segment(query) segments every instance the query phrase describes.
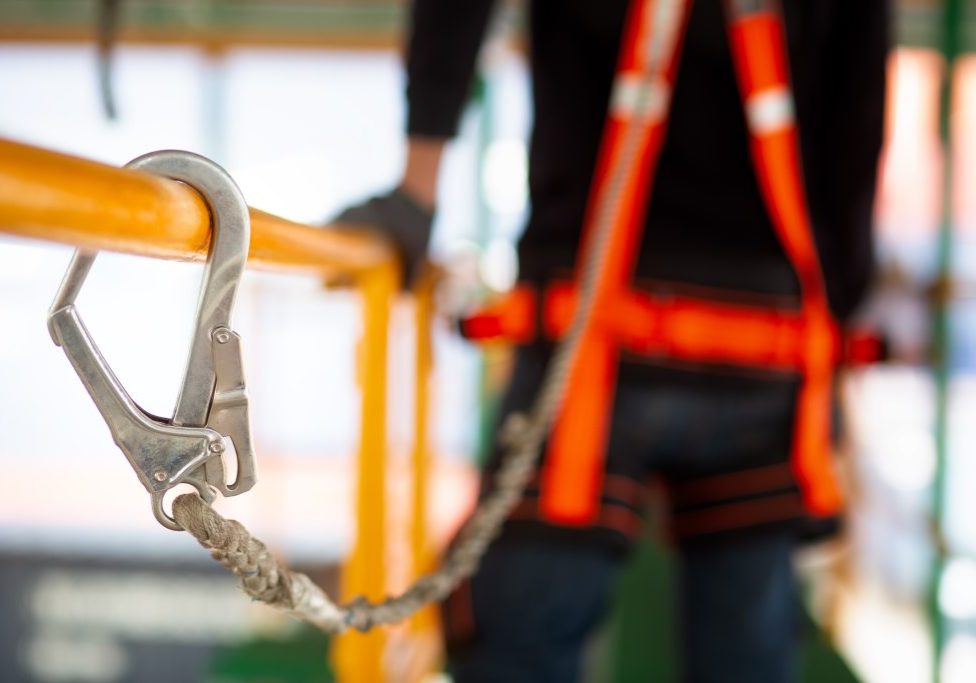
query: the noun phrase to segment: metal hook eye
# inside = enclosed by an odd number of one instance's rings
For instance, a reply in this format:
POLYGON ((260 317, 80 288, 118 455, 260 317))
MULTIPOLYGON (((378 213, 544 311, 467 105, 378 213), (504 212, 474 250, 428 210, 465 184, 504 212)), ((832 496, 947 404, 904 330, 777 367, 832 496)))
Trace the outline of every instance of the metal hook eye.
POLYGON ((153 513, 158 522, 163 526, 174 531, 183 531, 184 529, 171 514, 166 511, 165 506, 165 497, 167 493, 180 484, 184 484, 192 486, 204 500, 208 500, 208 502, 213 499, 213 494, 203 482, 195 479, 188 479, 190 480, 178 483, 164 491, 154 492, 151 496, 151 504, 153 513), (207 495, 211 496, 209 501, 207 495))

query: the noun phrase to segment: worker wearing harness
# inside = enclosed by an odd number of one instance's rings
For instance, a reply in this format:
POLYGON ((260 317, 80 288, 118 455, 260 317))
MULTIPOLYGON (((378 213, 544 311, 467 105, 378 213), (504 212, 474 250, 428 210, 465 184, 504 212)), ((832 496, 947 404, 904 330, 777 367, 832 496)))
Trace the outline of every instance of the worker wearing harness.
MULTIPOLYGON (((603 612, 621 556, 640 532, 650 479, 662 481, 670 503, 669 528, 679 550, 679 596, 685 681, 790 681, 795 623, 791 552, 799 536, 832 530, 843 505, 831 454, 832 377, 844 353, 843 323, 863 297, 871 272, 870 220, 882 123, 888 9, 884 0, 782 0, 607 0, 535 0, 529 5, 535 114, 530 157, 531 218, 519 245, 521 284, 512 294, 462 323, 465 335, 521 344, 502 415, 529 407, 553 345, 567 332, 579 298, 580 257, 592 248, 594 222, 612 219, 613 229, 602 250, 594 310, 570 373, 570 388, 535 477, 475 576, 450 597, 443 613, 457 681, 572 681, 578 677, 580 646, 603 612), (606 210, 600 197, 613 191, 620 198, 606 210)), ((409 262, 422 254, 441 145, 454 132, 492 5, 491 0, 415 0, 408 62, 411 147, 403 186, 345 216, 378 223, 397 240, 409 262)), ((489 463, 486 490, 498 456, 489 463)))

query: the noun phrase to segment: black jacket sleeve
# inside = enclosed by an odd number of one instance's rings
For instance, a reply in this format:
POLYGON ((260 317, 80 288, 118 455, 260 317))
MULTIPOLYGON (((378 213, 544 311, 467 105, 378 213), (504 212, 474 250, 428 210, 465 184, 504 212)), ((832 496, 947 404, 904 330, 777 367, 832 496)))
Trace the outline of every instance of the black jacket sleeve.
POLYGON ((450 137, 455 134, 462 109, 468 96, 476 61, 495 0, 414 0, 406 58, 408 115, 407 130, 408 134, 432 137, 450 137))
POLYGON ((844 319, 861 303, 871 283, 874 268, 873 214, 879 157, 883 137, 887 58, 890 45, 890 0, 858 0, 837 3, 829 49, 829 61, 823 77, 828 79, 829 104, 825 132, 829 146, 824 198, 825 219, 829 222, 834 260, 833 271, 827 273, 828 288, 837 315, 844 319))

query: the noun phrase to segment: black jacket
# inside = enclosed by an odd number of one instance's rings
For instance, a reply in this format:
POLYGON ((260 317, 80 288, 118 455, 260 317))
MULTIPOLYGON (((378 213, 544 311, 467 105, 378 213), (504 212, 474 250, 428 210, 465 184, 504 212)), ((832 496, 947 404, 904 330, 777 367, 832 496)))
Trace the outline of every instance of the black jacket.
MULTIPOLYGON (((667 137, 657 171, 636 276, 639 280, 690 284, 749 294, 769 294, 797 298, 798 284, 763 206, 748 152, 745 122, 731 60, 721 0, 696 0, 693 5, 680 65, 667 137)), ((837 317, 845 318, 863 297, 872 271, 871 219, 878 157, 882 136, 889 9, 886 0, 783 0, 807 192, 832 307, 837 317)), ((531 218, 519 245, 521 278, 540 282, 573 266, 612 82, 627 5, 627 0, 528 0, 534 116, 530 153, 531 218)), ((415 0, 408 59, 409 134, 444 137, 453 135, 470 87, 476 58, 494 2, 490 0, 415 0)))

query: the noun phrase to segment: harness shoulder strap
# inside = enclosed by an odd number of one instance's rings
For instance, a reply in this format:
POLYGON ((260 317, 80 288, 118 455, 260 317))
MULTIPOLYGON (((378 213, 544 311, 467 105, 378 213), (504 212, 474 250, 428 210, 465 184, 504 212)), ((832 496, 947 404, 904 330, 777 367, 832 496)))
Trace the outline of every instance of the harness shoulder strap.
POLYGON ((778 237, 800 281, 804 328, 803 381, 798 398, 793 439, 793 466, 805 503, 812 514, 825 516, 837 513, 842 504, 842 494, 833 467, 830 438, 833 375, 835 360, 839 354, 839 335, 829 310, 825 282, 812 228, 803 179, 793 94, 790 81, 784 21, 778 0, 727 0, 731 51, 744 106, 754 166, 765 203, 778 237))
MULTIPOLYGON (((636 0, 631 3, 587 213, 582 250, 603 249, 596 301, 597 311, 605 307, 628 288, 642 234, 648 198, 664 139, 690 0, 636 0), (609 220, 613 225, 608 245, 592 245, 596 225, 609 220)), ((619 362, 618 342, 611 330, 593 320, 585 332, 570 375, 571 392, 552 431, 542 472, 539 503, 542 516, 550 521, 572 525, 592 524, 598 517, 610 416, 619 362)))

